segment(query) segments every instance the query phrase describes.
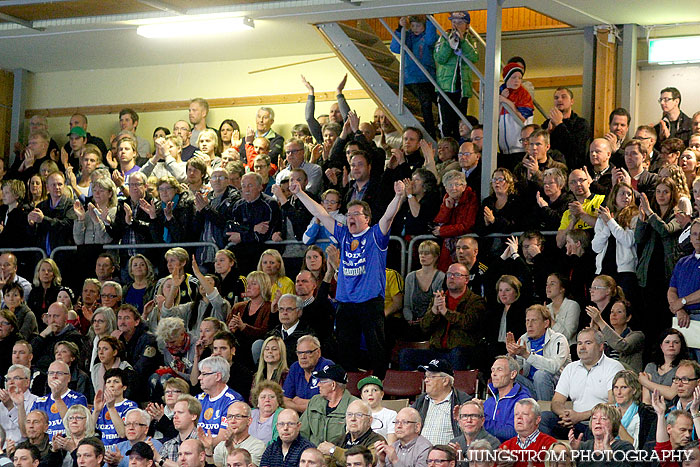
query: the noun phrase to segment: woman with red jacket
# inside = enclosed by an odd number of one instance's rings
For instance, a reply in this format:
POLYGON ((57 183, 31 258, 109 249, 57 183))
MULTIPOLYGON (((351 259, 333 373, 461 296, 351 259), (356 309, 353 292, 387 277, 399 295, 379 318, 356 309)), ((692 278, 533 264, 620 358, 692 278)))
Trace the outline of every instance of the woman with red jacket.
POLYGON ((444 174, 442 180, 446 193, 439 211, 434 220, 435 226, 433 230, 434 235, 444 238, 438 263, 438 269, 445 271, 453 261, 452 256, 457 238, 473 231, 479 206, 479 202, 475 193, 471 188, 467 186, 465 175, 461 171, 451 170, 444 174))

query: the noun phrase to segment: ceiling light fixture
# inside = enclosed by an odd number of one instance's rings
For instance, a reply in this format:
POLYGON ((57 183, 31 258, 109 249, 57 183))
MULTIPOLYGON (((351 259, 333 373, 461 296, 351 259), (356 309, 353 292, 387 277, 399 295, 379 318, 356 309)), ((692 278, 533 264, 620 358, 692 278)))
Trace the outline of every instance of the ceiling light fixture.
POLYGON ((253 29, 255 24, 252 19, 247 17, 231 17, 233 18, 184 20, 178 17, 176 21, 153 24, 142 25, 137 28, 137 34, 143 37, 150 38, 168 38, 185 37, 222 34, 253 29))
POLYGON ((656 63, 662 65, 691 63, 700 62, 700 36, 688 36, 682 37, 651 39, 649 42, 649 63, 656 63))

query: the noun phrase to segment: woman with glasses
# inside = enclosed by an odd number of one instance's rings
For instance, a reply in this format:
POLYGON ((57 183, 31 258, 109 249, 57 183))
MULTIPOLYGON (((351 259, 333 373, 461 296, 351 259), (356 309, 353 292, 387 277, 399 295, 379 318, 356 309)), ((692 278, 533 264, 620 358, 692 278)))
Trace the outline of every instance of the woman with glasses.
POLYGON ((182 395, 190 393, 190 386, 186 381, 180 378, 175 377, 167 380, 164 384, 163 404, 151 402, 147 405, 146 410, 152 418, 151 427, 155 432, 154 438, 156 437, 164 442, 177 436, 179 433, 173 426, 174 407, 179 397, 182 395))
POLYGON ((542 189, 535 192, 535 203, 536 207, 535 212, 536 220, 534 225, 537 230, 544 231, 554 231, 558 230, 561 222, 562 215, 568 208, 569 203, 575 199, 567 189, 567 181, 565 173, 561 168, 549 168, 544 171, 542 189))
POLYGON ((150 229, 153 243, 169 243, 186 242, 196 238, 196 233, 193 228, 195 209, 193 196, 171 175, 158 179, 157 186, 160 202, 153 201, 149 204, 144 199, 140 199, 140 208, 146 212, 151 220, 150 229))
POLYGON ((85 205, 79 200, 75 200, 73 209, 76 219, 73 225, 73 237, 76 245, 103 244, 113 243, 113 239, 107 231, 106 226, 113 223, 116 215, 117 197, 117 187, 110 178, 98 177, 92 180, 92 202, 85 205))
MULTIPOLYGON (((314 216, 311 220, 306 230, 303 235, 303 242, 307 245, 317 244, 324 252, 331 242, 323 242, 319 240, 330 240, 335 241, 330 232, 323 226, 318 218, 314 216)), ((321 196, 323 206, 326 210, 338 223, 346 224, 346 216, 340 213, 342 198, 341 193, 334 189, 327 189, 321 196)))
POLYGON ((643 394, 643 401, 647 404, 651 404, 651 395, 653 391, 658 390, 661 395, 668 401, 674 399, 677 395, 676 389, 672 385, 678 365, 680 361, 688 358, 688 348, 684 337, 682 333, 676 329, 669 328, 662 333, 659 338, 658 344, 652 356, 652 361, 647 364, 643 372, 639 374, 639 380, 644 389, 643 394))
MULTIPOLYGON (((610 452, 611 457, 615 459, 624 459, 624 453, 635 449, 633 445, 628 441, 618 438, 621 425, 621 415, 619 410, 611 404, 603 403, 599 403, 591 410, 590 424, 590 428, 593 438, 582 442, 583 434, 575 437, 573 427, 569 433, 569 442, 573 450, 579 450, 583 452, 603 451, 610 452)), ((586 460, 584 459, 578 462, 578 467, 587 466, 597 466, 601 465, 614 466, 625 466, 630 464, 622 461, 606 462, 595 461, 591 459, 586 460)))
POLYGON ((453 262, 452 257, 458 237, 473 231, 476 221, 479 202, 475 193, 467 184, 465 175, 460 171, 453 170, 446 173, 442 178, 442 183, 445 188, 446 192, 439 210, 433 221, 435 225, 432 230, 432 234, 443 239, 438 268, 445 271, 453 262))
POLYGON ((500 168, 494 171, 491 178, 491 186, 490 195, 482 201, 482 215, 477 218, 478 225, 477 230, 481 236, 492 233, 508 233, 516 231, 523 230, 523 222, 522 220, 526 210, 523 209, 523 205, 516 195, 516 189, 513 175, 508 169, 500 168))
POLYGON ((590 288, 590 299, 598 310, 605 321, 609 320, 611 310, 613 306, 617 301, 625 299, 625 295, 622 289, 611 276, 605 275, 600 275, 595 277, 590 288))
POLYGON ((117 322, 115 313, 110 307, 99 307, 92 313, 91 320, 91 324, 87 334, 88 339, 93 342, 91 356, 87 366, 87 368, 91 368, 94 364, 98 362, 98 345, 101 338, 111 335, 112 332, 117 329, 117 322))
POLYGON ((64 434, 58 434, 54 436, 51 445, 51 450, 48 464, 54 466, 69 467, 78 466, 76 455, 78 445, 83 439, 93 437, 100 438, 96 434, 90 410, 82 404, 78 404, 68 408, 63 418, 62 422, 66 430, 64 434))

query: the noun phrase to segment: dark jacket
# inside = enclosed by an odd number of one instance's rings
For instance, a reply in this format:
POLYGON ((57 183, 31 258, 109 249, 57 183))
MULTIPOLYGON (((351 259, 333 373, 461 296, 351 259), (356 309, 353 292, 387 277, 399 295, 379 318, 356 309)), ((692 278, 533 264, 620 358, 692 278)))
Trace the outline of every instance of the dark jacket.
POLYGON ((637 268, 637 276, 640 287, 646 287, 653 275, 653 280, 657 281, 663 278, 664 284, 668 284, 675 265, 674 258, 674 249, 681 231, 681 227, 677 220, 673 217, 673 213, 668 213, 664 220, 654 212, 646 221, 638 220, 635 230, 635 242, 637 246, 638 263, 637 268), (659 242, 663 250, 665 275, 661 276, 661 271, 653 268, 663 266, 659 264, 652 264, 655 248, 659 247, 659 242))
POLYGON ((282 332, 282 325, 277 326, 269 331, 266 337, 275 336, 282 338, 286 347, 287 363, 289 368, 297 360, 296 353, 296 348, 297 340, 301 337, 308 334, 314 334, 304 323, 300 322, 299 323, 295 330, 285 338, 282 332))
MULTIPOLYGON (((374 180, 370 177, 361 200, 366 202, 370 205, 371 213, 371 225, 376 224, 382 216, 386 208, 386 205, 383 201, 382 190, 382 186, 379 180, 374 180)), ((353 181, 348 186, 344 194, 342 202, 344 211, 347 204, 351 201, 354 190, 355 182, 353 181)))
MULTIPOLYGON (((497 303, 488 311, 486 320, 488 324, 486 328, 487 340, 494 349, 498 348, 498 354, 506 354, 505 344, 498 341, 499 330, 504 309, 503 304, 497 303)), ((525 314, 526 306, 523 302, 523 296, 512 304, 506 314, 506 332, 512 332, 516 339, 521 336, 526 332, 525 322, 526 312, 525 314)))
POLYGON ((49 246, 51 250, 59 246, 64 246, 73 245, 73 223, 75 219, 75 214, 73 208, 73 202, 69 199, 63 197, 55 207, 51 207, 50 198, 38 204, 38 208, 43 212, 44 216, 43 221, 32 226, 28 224, 28 235, 35 240, 36 246, 45 249, 47 244, 47 236, 49 246))
POLYGON ((493 233, 507 233, 523 230, 523 217, 525 214, 522 203, 517 194, 510 194, 506 203, 500 210, 495 208, 496 199, 496 195, 491 195, 484 199, 482 203, 482 209, 477 217, 476 231, 481 235, 493 233), (488 207, 492 210, 495 220, 489 225, 485 225, 483 217, 483 207, 488 207))
POLYGON ((77 345, 80 351, 81 355, 90 355, 91 346, 88 346, 87 339, 70 324, 67 324, 65 328, 58 334, 51 333, 47 337, 38 336, 33 339, 31 343, 34 355, 33 363, 42 373, 46 373, 50 364, 55 360, 54 349, 55 344, 61 341, 68 341, 77 345))
POLYGON ((0 246, 16 248, 30 246, 30 237, 26 235, 27 223, 27 215, 29 211, 29 206, 19 203, 17 207, 8 213, 8 206, 4 205, 0 206, 0 223, 3 227, 0 233, 0 246))
MULTIPOLYGON (((132 243, 151 243, 150 227, 151 220, 147 213, 138 207, 131 204, 131 198, 118 201, 116 216, 113 223, 106 227, 107 234, 116 241, 121 240, 121 244, 132 243), (126 224, 125 217, 125 210, 124 205, 128 202, 132 212, 132 221, 131 225, 126 224)), ((152 197, 146 192, 145 200, 150 204, 152 197)))
MULTIPOLYGON (((563 119, 562 123, 555 127, 550 134, 551 148, 561 151, 564 154, 568 168, 572 170, 583 167, 588 159, 588 141, 591 135, 591 130, 588 122, 583 118, 572 111, 570 118, 563 119)), ((542 129, 547 129, 549 124, 549 118, 542 125, 542 129)))
POLYGON ((262 242, 268 241, 274 232, 280 231, 281 217, 281 212, 277 203, 273 198, 262 193, 259 198, 251 202, 241 199, 236 202, 233 209, 232 217, 227 226, 227 231, 232 232, 237 232, 241 234, 241 243, 262 242), (262 222, 269 222, 269 228, 266 234, 261 234, 254 231, 253 227, 262 222))
POLYGON ((574 197, 568 192, 561 194, 554 202, 550 202, 546 197, 542 195, 543 199, 549 202, 549 206, 541 207, 535 203, 535 217, 533 228, 540 231, 557 231, 560 225, 562 216, 565 211, 568 210, 570 202, 574 201, 574 197))
POLYGON ((284 239, 291 240, 295 240, 302 241, 303 235, 313 216, 303 204, 296 196, 292 196, 280 207, 282 215, 281 232, 284 239), (291 222, 294 238, 287 238, 287 219, 291 222))
POLYGON ((448 309, 444 316, 440 314, 436 314, 431 311, 433 304, 432 300, 425 314, 420 321, 420 326, 423 331, 430 334, 430 345, 432 349, 446 350, 442 345, 442 338, 447 332, 446 349, 452 349, 456 347, 472 347, 478 344, 482 333, 484 316, 486 309, 486 303, 484 299, 470 290, 466 289, 455 310, 448 309))
POLYGON ((193 198, 188 191, 183 191, 176 205, 174 206, 171 220, 167 220, 164 213, 162 202, 156 204, 156 218, 151 221, 149 226, 153 243, 175 243, 192 241, 196 239, 196 232, 193 227, 195 211, 193 198), (166 227, 168 235, 164 235, 166 227))
MULTIPOLYGON (((125 360, 129 362, 137 373, 139 380, 145 382, 163 362, 163 356, 159 353, 155 335, 149 332, 146 324, 142 320, 137 326, 133 335, 128 342, 123 335, 119 338, 125 345, 125 360)), ((148 391, 144 391, 143 400, 148 400, 148 391)), ((141 400, 136 401, 141 403, 141 400)))
POLYGON ((61 287, 54 285, 45 290, 41 285, 37 287, 33 287, 28 297, 26 297, 26 302, 29 308, 35 313, 35 317, 38 317, 37 322, 39 332, 43 331, 46 326, 41 318, 43 314, 47 312, 49 306, 57 300, 57 295, 61 287))
MULTIPOLYGON (((215 197, 213 193, 209 194, 210 203, 201 210, 195 213, 193 221, 193 227, 195 232, 201 236, 205 234, 205 224, 210 223, 211 233, 213 240, 221 249, 229 242, 225 234, 227 222, 232 218, 234 204, 240 199, 239 191, 229 185, 220 197, 215 197)), ((207 238, 200 238, 201 241, 212 241, 211 237, 207 238)))
MULTIPOLYGON (((416 400, 412 406, 415 409, 420 413, 423 424, 425 421, 430 403, 430 399, 426 393, 422 393, 416 400)), ((450 413, 453 414, 455 407, 464 403, 472 399, 473 397, 453 387, 451 398, 451 408, 450 413)), ((455 417, 452 417, 452 426, 453 436, 456 437, 462 434, 458 421, 455 417)))
MULTIPOLYGON (((692 119, 683 112, 681 110, 678 120, 677 120, 669 125, 670 135, 671 138, 678 138, 682 140, 687 147, 692 132, 692 119)), ((660 123, 657 123, 654 127, 657 135, 659 135, 655 146, 655 150, 660 151, 661 147, 661 143, 665 140, 660 137, 661 133, 660 128, 660 123)))

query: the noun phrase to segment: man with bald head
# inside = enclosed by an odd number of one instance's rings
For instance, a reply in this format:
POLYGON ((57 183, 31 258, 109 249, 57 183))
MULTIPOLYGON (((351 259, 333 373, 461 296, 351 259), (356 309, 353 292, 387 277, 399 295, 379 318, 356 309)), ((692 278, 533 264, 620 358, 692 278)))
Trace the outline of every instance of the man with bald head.
POLYGON ((597 194, 592 194, 590 190, 591 180, 589 175, 583 169, 575 169, 569 175, 569 187, 576 200, 569 203, 569 209, 563 214, 558 232, 556 237, 557 245, 560 249, 564 246, 567 232, 578 229, 580 230, 593 229, 597 219, 597 213, 599 208, 605 199, 605 195, 597 194))
POLYGON ((345 453, 350 447, 361 445, 366 447, 371 451, 373 459, 373 466, 376 461, 375 443, 381 441, 385 441, 384 437, 375 432, 371 429, 372 417, 371 409, 367 403, 361 400, 355 400, 348 405, 345 419, 346 433, 333 440, 333 442, 325 441, 319 444, 318 448, 325 456, 330 457, 330 465, 343 465, 345 460, 345 453))
POLYGON ((279 435, 278 439, 269 444, 264 453, 260 462, 260 467, 278 467, 295 466, 299 464, 303 452, 309 448, 315 448, 312 443, 300 435, 301 426, 297 412, 292 409, 284 409, 279 414, 277 418, 277 428, 279 435))
POLYGON ((181 444, 178 453, 178 463, 180 467, 203 467, 207 466, 206 461, 206 457, 204 447, 201 440, 195 439, 187 439, 181 444))
POLYGON ((422 420, 419 413, 415 408, 407 407, 400 410, 397 415, 395 423, 395 433, 397 440, 392 444, 388 444, 384 441, 377 441, 374 446, 378 460, 377 467, 414 467, 427 466, 427 457, 433 444, 420 434, 422 429, 422 420))
MULTIPOLYGON (((6 284, 17 282, 22 288, 24 292, 25 301, 28 298, 32 289, 32 284, 27 280, 17 274, 18 261, 15 255, 9 252, 6 252, 0 255, 0 290, 6 284)), ((0 301, 3 297, 2 291, 0 291, 0 301)))
POLYGON ((478 260, 479 247, 477 238, 467 236, 458 237, 455 248, 455 253, 457 262, 465 266, 469 273, 469 279, 467 285, 470 290, 480 296, 486 297, 489 285, 486 284, 488 266, 478 260))
POLYGON ((596 138, 591 143, 589 147, 589 157, 592 168, 590 174, 592 181, 590 188, 591 193, 598 194, 607 195, 610 191, 612 187, 612 166, 610 162, 612 154, 612 148, 608 139, 604 138, 596 138))
POLYGON ((318 449, 314 448, 307 448, 302 454, 299 465, 301 467, 325 467, 326 463, 323 455, 318 449))
MULTIPOLYGON (((226 442, 221 442, 214 448, 213 457, 215 465, 222 465, 232 451, 231 447, 235 449, 244 449, 250 454, 253 464, 258 465, 265 450, 266 446, 264 442, 248 434, 248 429, 252 422, 251 409, 247 403, 239 401, 230 405, 227 410, 225 433, 224 437, 226 442)), ((209 452, 207 452, 207 458, 209 458, 209 452)))
POLYGON ((38 336, 33 339, 31 343, 34 354, 34 366, 44 374, 48 368, 50 363, 55 360, 54 351, 55 344, 61 341, 68 341, 77 345, 81 352, 81 355, 90 355, 87 351, 86 339, 73 325, 68 323, 68 311, 65 305, 59 302, 55 302, 50 305, 46 314, 46 320, 47 326, 38 336))

